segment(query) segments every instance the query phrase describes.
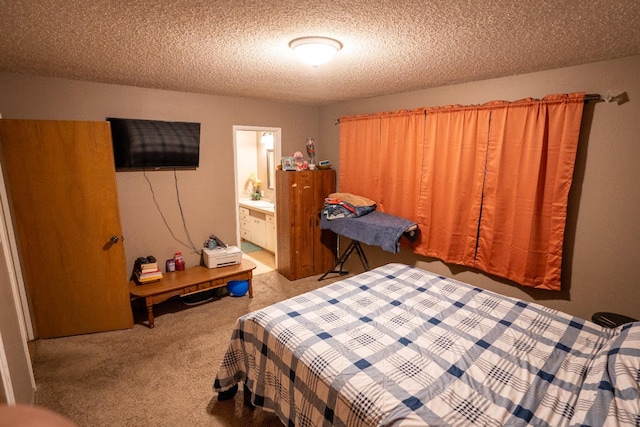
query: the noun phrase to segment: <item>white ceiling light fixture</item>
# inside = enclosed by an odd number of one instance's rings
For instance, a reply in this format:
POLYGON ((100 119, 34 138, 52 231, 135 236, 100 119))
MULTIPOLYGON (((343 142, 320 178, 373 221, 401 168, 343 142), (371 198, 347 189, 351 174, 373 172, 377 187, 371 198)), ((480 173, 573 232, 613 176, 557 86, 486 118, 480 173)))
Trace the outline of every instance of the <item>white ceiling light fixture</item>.
POLYGON ((264 132, 261 137, 261 141, 259 141, 263 144, 266 144, 271 147, 273 146, 274 140, 274 136, 273 132, 264 132))
POLYGON ((337 40, 325 37, 302 37, 293 40, 289 43, 289 47, 293 50, 299 59, 306 64, 316 67, 330 61, 333 57, 342 47, 342 43, 337 40))

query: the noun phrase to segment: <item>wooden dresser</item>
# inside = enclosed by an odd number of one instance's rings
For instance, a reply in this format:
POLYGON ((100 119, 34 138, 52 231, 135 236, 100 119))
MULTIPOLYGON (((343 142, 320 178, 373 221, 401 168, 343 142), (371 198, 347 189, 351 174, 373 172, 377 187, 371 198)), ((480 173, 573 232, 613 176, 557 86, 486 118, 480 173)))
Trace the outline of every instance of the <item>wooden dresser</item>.
POLYGON ((276 171, 276 216, 278 237, 277 242, 277 258, 278 272, 290 280, 294 280, 323 273, 332 268, 335 262, 337 243, 337 236, 332 231, 320 229, 320 216, 326 196, 336 191, 336 175, 335 170, 329 170, 299 171, 276 171))

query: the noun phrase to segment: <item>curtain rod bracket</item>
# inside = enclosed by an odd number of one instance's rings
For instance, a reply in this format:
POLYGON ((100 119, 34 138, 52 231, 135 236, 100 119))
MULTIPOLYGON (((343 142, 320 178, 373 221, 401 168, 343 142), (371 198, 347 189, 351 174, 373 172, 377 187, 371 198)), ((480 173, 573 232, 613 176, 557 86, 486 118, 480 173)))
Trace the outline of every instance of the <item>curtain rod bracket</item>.
POLYGON ((629 101, 629 98, 627 92, 622 92, 614 96, 609 89, 604 97, 599 94, 586 94, 584 98, 584 102, 594 101, 598 102, 603 101, 609 103, 615 101, 620 105, 625 103, 629 101))
POLYGON ((626 91, 618 94, 614 96, 611 92, 610 89, 605 96, 604 101, 608 103, 614 101, 618 103, 618 105, 624 104, 625 103, 629 101, 628 95, 626 91))

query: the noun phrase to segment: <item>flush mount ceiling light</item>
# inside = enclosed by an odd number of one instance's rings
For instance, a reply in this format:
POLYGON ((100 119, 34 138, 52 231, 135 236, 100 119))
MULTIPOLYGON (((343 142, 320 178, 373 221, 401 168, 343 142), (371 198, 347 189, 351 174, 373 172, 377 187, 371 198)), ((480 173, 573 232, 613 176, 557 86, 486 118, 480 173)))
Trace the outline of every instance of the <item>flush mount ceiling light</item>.
POLYGON ((289 44, 290 47, 301 61, 309 65, 316 67, 322 64, 329 62, 333 57, 342 47, 342 43, 334 39, 323 37, 303 37, 292 40, 289 44))

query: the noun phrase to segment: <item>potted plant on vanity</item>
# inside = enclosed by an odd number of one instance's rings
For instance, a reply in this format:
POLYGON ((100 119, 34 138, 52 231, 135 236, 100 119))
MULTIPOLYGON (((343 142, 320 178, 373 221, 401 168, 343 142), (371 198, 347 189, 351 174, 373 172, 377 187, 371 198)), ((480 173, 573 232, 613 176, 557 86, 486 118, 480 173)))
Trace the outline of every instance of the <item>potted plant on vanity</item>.
POLYGON ((251 199, 254 200, 260 200, 261 196, 260 191, 261 180, 257 178, 253 173, 251 178, 252 184, 252 188, 251 199))

